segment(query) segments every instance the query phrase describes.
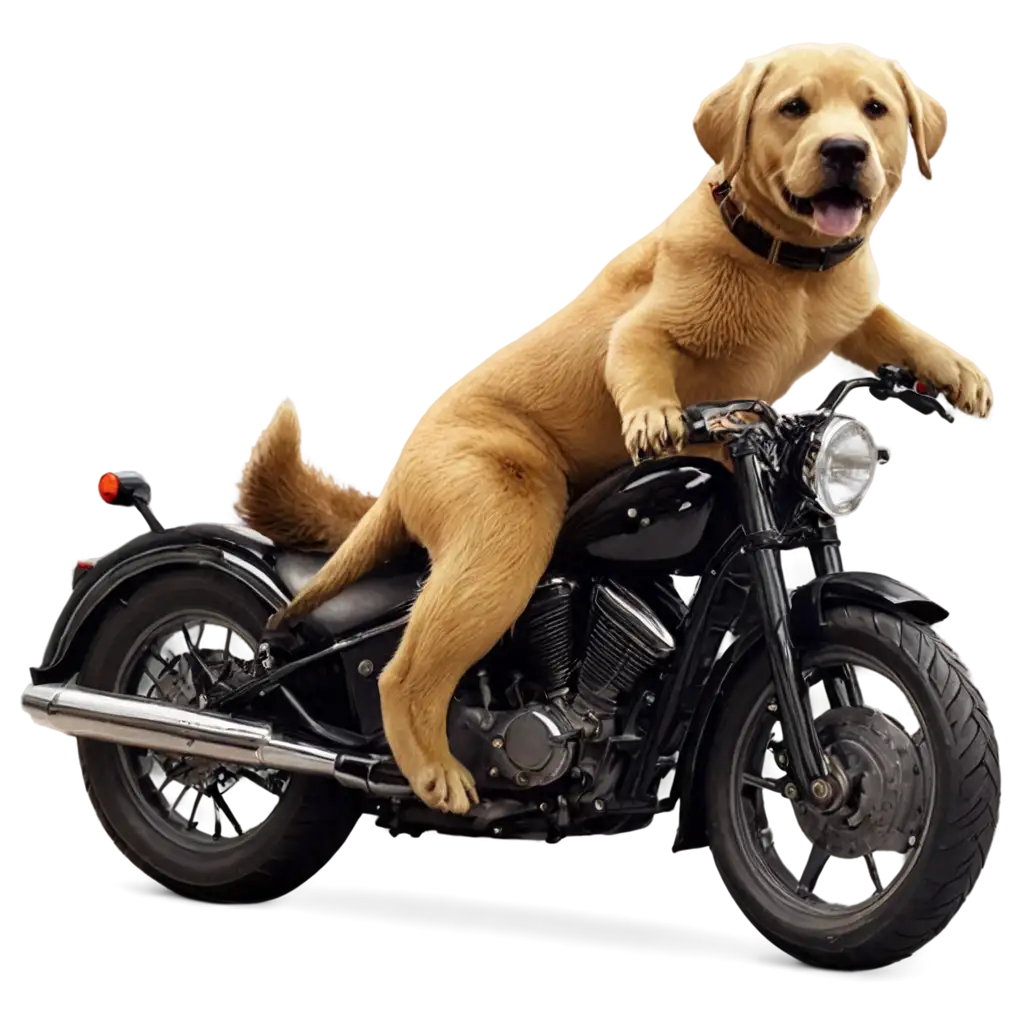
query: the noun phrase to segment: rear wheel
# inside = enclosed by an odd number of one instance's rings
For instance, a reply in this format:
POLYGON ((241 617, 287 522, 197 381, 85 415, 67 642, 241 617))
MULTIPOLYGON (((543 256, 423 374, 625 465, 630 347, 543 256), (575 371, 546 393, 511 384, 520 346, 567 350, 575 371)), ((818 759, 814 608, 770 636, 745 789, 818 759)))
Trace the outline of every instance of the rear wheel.
POLYGON ((1000 777, 996 742, 984 703, 957 657, 925 624, 858 606, 830 610, 819 645, 802 653, 802 665, 818 733, 843 785, 828 812, 790 798, 788 760, 766 657, 751 664, 728 697, 708 764, 708 838, 722 877, 743 912, 768 939, 794 957, 818 966, 842 969, 877 968, 910 956, 947 926, 978 878, 993 838, 998 812, 1000 777), (853 707, 833 683, 846 665, 853 669, 863 699, 853 707))
MULTIPOLYGON (((82 738, 78 748, 86 787, 101 822, 119 849, 142 871, 178 894, 211 902, 255 902, 276 898, 296 888, 326 864, 350 833, 360 813, 355 798, 331 779, 246 767, 129 748, 82 738)), ((203 693, 230 687, 254 656, 256 640, 270 610, 245 586, 216 573, 192 570, 162 576, 142 586, 101 624, 79 675, 78 686, 198 707, 203 693)))

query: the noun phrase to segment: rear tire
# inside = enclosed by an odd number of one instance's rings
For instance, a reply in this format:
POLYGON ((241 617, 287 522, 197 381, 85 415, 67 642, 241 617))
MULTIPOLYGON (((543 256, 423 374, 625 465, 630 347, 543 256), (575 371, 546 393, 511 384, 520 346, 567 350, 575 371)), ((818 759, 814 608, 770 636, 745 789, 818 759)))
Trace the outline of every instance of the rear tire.
POLYGON ((984 702, 957 656, 928 626, 904 616, 852 606, 829 610, 819 646, 804 652, 804 663, 838 664, 843 652, 860 654, 896 679, 913 705, 933 755, 935 782, 929 818, 903 876, 876 899, 850 908, 801 900, 762 869, 743 831, 751 826, 740 796, 744 738, 774 692, 766 656, 754 659, 727 698, 710 754, 707 795, 709 841, 719 872, 740 909, 765 937, 790 955, 809 964, 833 969, 858 970, 882 967, 912 955, 945 928, 975 884, 988 853, 997 823, 1000 785, 997 745, 984 702))
MULTIPOLYGON (((121 852, 144 873, 179 895, 210 902, 246 903, 270 900, 292 891, 321 869, 346 840, 361 813, 355 797, 331 779, 291 774, 276 806, 262 823, 235 839, 198 843, 161 825, 157 811, 145 805, 129 778, 124 748, 107 742, 79 739, 80 762, 87 791, 101 823, 121 852)), ((220 574, 198 569, 165 574, 141 586, 124 605, 117 606, 100 625, 76 682, 83 688, 124 693, 140 639, 167 617, 186 611, 215 618, 243 636, 258 637, 271 609, 243 585, 220 574)))

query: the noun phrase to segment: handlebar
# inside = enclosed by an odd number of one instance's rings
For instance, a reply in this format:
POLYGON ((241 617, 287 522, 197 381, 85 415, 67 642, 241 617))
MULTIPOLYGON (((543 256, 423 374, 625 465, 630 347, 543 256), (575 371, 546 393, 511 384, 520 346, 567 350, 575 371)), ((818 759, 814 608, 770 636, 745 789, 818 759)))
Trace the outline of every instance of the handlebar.
MULTIPOLYGON (((839 382, 816 411, 825 419, 829 419, 846 396, 855 389, 866 387, 877 400, 895 398, 924 415, 936 412, 947 421, 954 422, 953 416, 939 400, 939 389, 930 381, 917 379, 909 370, 893 365, 879 366, 875 376, 839 382)), ((741 400, 724 403, 700 403, 684 409, 688 443, 712 443, 732 440, 758 424, 766 424, 773 429, 779 425, 780 417, 770 405, 760 400, 741 400)))
POLYGON ((933 382, 916 378, 912 372, 902 367, 886 364, 878 368, 876 376, 843 382, 835 387, 818 411, 831 415, 842 400, 854 389, 866 386, 875 398, 881 400, 896 398, 922 414, 928 415, 935 411, 948 422, 954 422, 954 418, 939 400, 940 391, 933 382))

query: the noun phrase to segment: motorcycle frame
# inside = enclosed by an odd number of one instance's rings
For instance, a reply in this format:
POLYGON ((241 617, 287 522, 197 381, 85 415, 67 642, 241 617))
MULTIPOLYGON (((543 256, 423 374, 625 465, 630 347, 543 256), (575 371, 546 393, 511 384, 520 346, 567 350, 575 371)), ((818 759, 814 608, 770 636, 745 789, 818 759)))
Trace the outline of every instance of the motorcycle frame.
MULTIPOLYGON (((947 617, 944 609, 905 585, 879 574, 844 571, 835 524, 779 461, 777 440, 763 424, 742 432, 727 445, 734 465, 734 504, 738 523, 704 567, 685 618, 672 624, 678 651, 655 694, 654 716, 647 734, 639 738, 615 802, 618 814, 646 816, 680 807, 675 850, 705 845, 704 787, 706 763, 720 708, 740 671, 754 658, 767 656, 791 768, 789 773, 800 799, 814 799, 814 784, 827 779, 827 766, 816 735, 800 672, 800 648, 813 641, 827 607, 842 602, 899 610, 931 625, 947 617), (808 547, 816 577, 789 595, 781 565, 781 550, 808 547), (653 786, 674 766, 675 775, 670 793, 663 801, 652 797, 653 786), (782 495, 794 510, 781 531, 775 513, 782 495), (722 652, 725 633, 734 632, 735 641, 722 652)), ((141 578, 186 565, 213 568, 243 581, 275 609, 287 599, 262 546, 225 527, 201 525, 144 534, 104 558, 78 582, 55 626, 42 666, 31 671, 35 683, 58 682, 71 677, 103 611, 141 578)), ((844 670, 825 683, 834 704, 858 703, 860 698, 852 672, 844 670)), ((629 587, 637 582, 635 566, 629 579, 624 571, 622 582, 629 587)), ((658 576, 644 581, 653 587, 665 582, 658 576)), ((832 410, 842 396, 836 388, 832 410)))

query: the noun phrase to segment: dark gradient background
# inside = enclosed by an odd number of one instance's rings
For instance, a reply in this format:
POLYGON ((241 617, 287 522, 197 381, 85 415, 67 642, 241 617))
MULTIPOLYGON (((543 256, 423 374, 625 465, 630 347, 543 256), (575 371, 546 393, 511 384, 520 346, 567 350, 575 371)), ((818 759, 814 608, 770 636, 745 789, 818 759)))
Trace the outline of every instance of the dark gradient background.
MULTIPOLYGON (((3 503, 0 674, 9 693, 67 583, 69 550, 97 548, 123 528, 93 513, 91 476, 101 462, 231 463, 284 389, 428 391, 584 280, 590 265, 660 213, 701 168, 682 130, 694 96, 733 69, 736 55, 790 36, 867 34, 912 38, 924 32, 916 5, 787 11, 785 6, 612 4, 486 5, 435 4, 429 16, 395 5, 302 4, 181 4, 39 3, 7 6, 0 43, 0 406, 3 503)), ((468 1018, 781 1012, 786 1018, 837 1013, 802 977, 770 964, 708 881, 702 864, 639 850, 593 860, 453 851, 449 844, 375 845, 300 906, 243 915, 191 912, 142 893, 98 843, 61 744, 33 737, 4 701, 0 721, 0 1016, 283 1015, 417 1014, 468 1018)), ((917 974, 847 980, 921 982, 911 986, 846 989, 843 1012, 993 1014, 1017 998, 939 983, 1015 983, 1024 950, 1021 828, 1009 826, 984 892, 950 946, 917 974)), ((1004 722, 1005 759, 1018 768, 1024 703, 1017 692, 1018 634, 976 632, 964 639, 1004 722)), ((941 39, 974 35, 985 4, 928 8, 928 31, 941 39)), ((985 38, 1014 38, 1011 10, 995 6, 983 17, 985 38)))

